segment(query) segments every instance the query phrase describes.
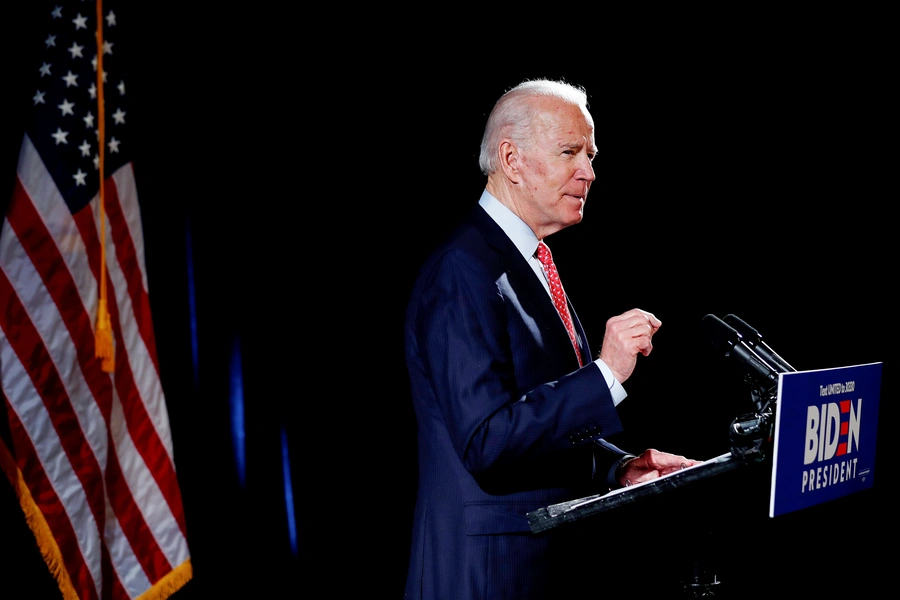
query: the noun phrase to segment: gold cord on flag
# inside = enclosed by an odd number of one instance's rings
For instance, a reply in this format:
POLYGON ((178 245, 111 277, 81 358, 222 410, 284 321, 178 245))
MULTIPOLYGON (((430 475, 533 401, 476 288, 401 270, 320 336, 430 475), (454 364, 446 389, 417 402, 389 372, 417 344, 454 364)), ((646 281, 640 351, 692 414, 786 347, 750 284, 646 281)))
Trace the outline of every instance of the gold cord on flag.
POLYGON ((100 266, 100 293, 95 331, 95 357, 100 358, 102 370, 111 374, 114 370, 114 357, 113 338, 111 322, 107 301, 104 192, 105 184, 104 161, 105 127, 103 65, 102 61, 103 53, 103 27, 102 0, 96 0, 96 16, 97 62, 98 135, 99 202, 100 266))

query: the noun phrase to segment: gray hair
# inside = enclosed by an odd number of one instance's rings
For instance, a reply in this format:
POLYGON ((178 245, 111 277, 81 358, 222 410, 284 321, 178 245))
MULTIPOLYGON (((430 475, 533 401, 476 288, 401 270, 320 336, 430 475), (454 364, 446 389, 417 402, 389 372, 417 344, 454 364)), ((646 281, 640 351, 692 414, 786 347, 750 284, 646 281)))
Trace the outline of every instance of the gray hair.
POLYGON ((526 148, 530 145, 531 139, 530 126, 535 113, 531 100, 539 96, 551 96, 580 107, 591 122, 586 93, 583 87, 570 84, 566 82, 542 79, 525 80, 503 94, 494 106, 488 118, 480 148, 479 165, 483 174, 489 175, 499 168, 497 150, 502 138, 508 138, 521 147, 526 148))

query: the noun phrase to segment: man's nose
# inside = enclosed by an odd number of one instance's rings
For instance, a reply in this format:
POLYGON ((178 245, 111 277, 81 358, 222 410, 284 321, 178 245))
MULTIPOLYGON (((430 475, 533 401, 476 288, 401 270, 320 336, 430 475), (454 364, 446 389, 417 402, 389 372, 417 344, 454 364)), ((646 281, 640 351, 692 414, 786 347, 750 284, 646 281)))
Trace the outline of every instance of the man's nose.
POLYGON ((595 178, 595 172, 594 172, 591 159, 588 157, 586 153, 581 153, 581 165, 579 166, 579 170, 582 174, 578 178, 592 182, 595 178))

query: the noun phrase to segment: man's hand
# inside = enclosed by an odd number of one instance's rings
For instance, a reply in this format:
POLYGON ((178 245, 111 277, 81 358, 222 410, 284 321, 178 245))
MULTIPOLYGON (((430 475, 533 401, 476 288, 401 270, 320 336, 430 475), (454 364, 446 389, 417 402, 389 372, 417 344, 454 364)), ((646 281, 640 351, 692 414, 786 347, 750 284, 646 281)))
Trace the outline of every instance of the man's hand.
POLYGON ((652 350, 652 336, 661 327, 661 321, 651 313, 638 309, 633 309, 618 316, 611 317, 606 324, 605 332, 599 357, 611 370, 620 383, 624 383, 630 376, 635 368, 638 354, 649 355, 652 350))
POLYGON ((617 468, 615 475, 617 482, 622 486, 628 486, 657 478, 703 462, 687 458, 683 456, 659 451, 651 448, 646 450, 638 456, 630 459, 617 468))

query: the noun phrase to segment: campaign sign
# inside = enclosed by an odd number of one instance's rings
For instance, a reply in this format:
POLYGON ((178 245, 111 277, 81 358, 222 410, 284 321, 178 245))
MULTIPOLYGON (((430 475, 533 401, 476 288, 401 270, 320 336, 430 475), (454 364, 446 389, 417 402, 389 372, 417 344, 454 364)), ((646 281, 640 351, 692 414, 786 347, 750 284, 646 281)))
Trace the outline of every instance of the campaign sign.
POLYGON ((780 375, 777 396, 774 441, 773 466, 769 516, 773 517, 826 502, 871 487, 874 482, 877 425, 882 371, 882 362, 822 370, 784 373, 780 375))

